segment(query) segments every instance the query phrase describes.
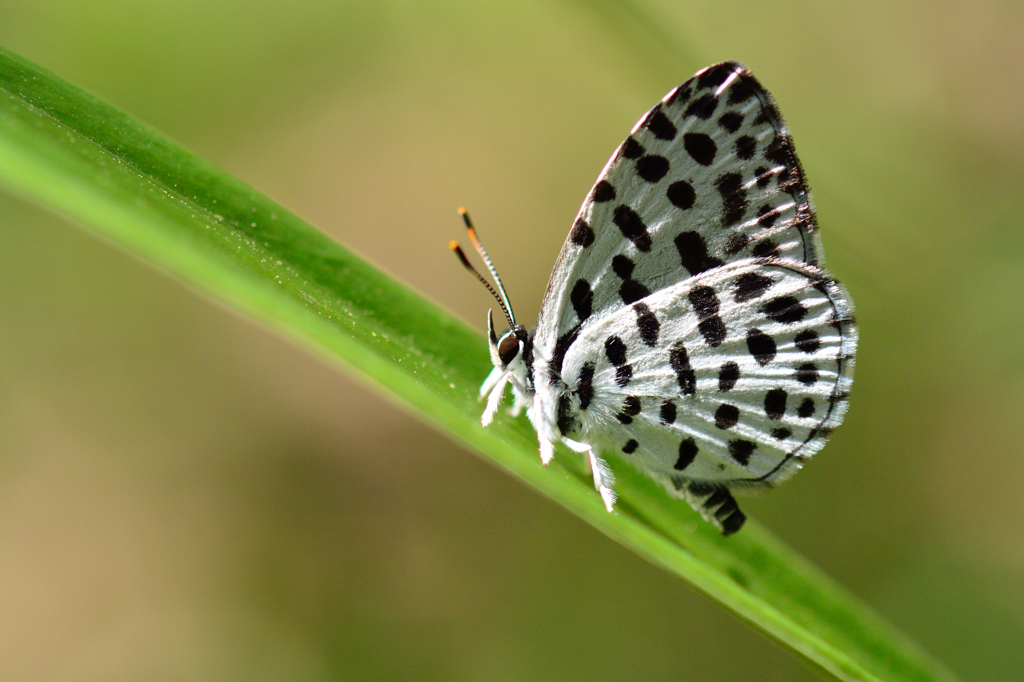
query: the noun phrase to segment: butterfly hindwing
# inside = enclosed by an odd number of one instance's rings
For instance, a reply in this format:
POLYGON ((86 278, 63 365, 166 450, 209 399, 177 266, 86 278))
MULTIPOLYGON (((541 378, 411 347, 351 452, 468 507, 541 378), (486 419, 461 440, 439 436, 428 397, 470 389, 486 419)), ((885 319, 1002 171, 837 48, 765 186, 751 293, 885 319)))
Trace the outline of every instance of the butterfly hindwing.
POLYGON ((719 488, 769 486, 786 479, 820 449, 845 412, 852 374, 856 338, 845 292, 818 268, 782 259, 748 259, 699 274, 627 306, 621 306, 588 324, 564 356, 563 377, 567 387, 559 409, 559 429, 570 439, 585 433, 587 442, 602 451, 614 451, 683 497, 693 497, 693 484, 708 493, 719 488))
POLYGON ((815 220, 803 174, 788 133, 771 96, 744 66, 728 61, 704 70, 671 92, 641 120, 611 158, 584 203, 559 256, 546 293, 536 335, 537 348, 554 353, 558 341, 577 326, 613 307, 632 304, 645 296, 714 267, 750 257, 781 257, 814 265, 820 262, 815 220))

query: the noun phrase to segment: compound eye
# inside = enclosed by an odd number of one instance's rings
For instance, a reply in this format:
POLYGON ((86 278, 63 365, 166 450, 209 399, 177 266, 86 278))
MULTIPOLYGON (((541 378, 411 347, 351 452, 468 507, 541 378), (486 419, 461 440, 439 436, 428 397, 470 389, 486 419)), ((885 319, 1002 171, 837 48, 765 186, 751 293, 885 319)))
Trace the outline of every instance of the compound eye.
POLYGON ((498 348, 498 354, 501 361, 506 366, 512 362, 518 354, 520 345, 518 340, 513 334, 507 334, 500 342, 498 348))

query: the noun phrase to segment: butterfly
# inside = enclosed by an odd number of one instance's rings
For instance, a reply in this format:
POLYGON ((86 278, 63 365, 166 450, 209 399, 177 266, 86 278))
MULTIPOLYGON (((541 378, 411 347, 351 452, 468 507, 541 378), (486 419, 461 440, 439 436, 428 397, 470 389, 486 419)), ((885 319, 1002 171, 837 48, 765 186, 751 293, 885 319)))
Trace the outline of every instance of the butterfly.
POLYGON ((480 389, 487 402, 481 423, 489 426, 509 383, 514 397, 512 415, 525 410, 537 432, 541 459, 547 465, 558 441, 588 458, 595 486, 610 513, 615 502, 614 476, 601 454, 614 452, 693 507, 726 535, 738 531, 746 520, 731 491, 772 487, 789 478, 821 448, 847 412, 857 339, 852 303, 845 289, 822 269, 823 257, 812 200, 791 137, 771 95, 741 63, 727 62, 707 67, 668 94, 638 122, 607 163, 580 209, 552 272, 534 331, 517 323, 503 285, 466 212, 461 210, 468 233, 494 280, 496 290, 474 269, 455 241, 450 244, 462 262, 493 293, 510 326, 498 337, 489 311, 487 327, 493 369, 480 389))

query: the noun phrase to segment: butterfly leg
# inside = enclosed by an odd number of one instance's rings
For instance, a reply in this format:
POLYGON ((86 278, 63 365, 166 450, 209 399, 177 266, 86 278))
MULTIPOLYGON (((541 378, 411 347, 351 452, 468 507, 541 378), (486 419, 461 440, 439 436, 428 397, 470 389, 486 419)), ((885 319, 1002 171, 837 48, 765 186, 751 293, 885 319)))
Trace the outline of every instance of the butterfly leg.
POLYGON ((611 513, 617 496, 611 486, 614 482, 614 477, 606 462, 598 457, 593 449, 589 449, 588 454, 594 480, 595 487, 599 492, 605 505, 607 511, 611 513))
POLYGON ((481 386, 479 396, 479 400, 484 400, 492 392, 494 388, 502 379, 506 372, 498 367, 494 367, 481 386))
POLYGON ((587 454, 589 467, 593 476, 595 487, 600 494, 608 512, 612 512, 617 495, 612 488, 614 481, 614 475, 606 462, 599 457, 591 446, 587 444, 563 438, 563 442, 571 449, 577 452, 587 454))
POLYGON ((534 394, 531 402, 528 403, 527 415, 537 432, 540 449, 540 456, 543 466, 549 464, 553 458, 554 454, 554 448, 553 439, 556 437, 551 433, 551 429, 544 419, 543 405, 539 394, 534 394))
POLYGON ((518 417, 529 404, 529 399, 524 397, 518 391, 514 391, 514 402, 512 407, 510 408, 509 413, 512 417, 518 417))
MULTIPOLYGON (((489 426, 493 419, 508 382, 510 378, 510 374, 506 373, 498 378, 489 394, 486 408, 481 418, 481 422, 484 427, 489 426)), ((488 382, 491 380, 489 376, 488 382)))

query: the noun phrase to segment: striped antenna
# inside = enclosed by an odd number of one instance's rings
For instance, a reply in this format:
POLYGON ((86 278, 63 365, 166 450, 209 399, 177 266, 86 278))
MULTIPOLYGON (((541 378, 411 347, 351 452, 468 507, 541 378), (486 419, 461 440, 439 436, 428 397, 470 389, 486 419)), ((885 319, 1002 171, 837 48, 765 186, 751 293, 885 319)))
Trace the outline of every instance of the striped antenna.
POLYGON ((490 258, 477 236, 474 227, 465 208, 460 208, 459 213, 463 218, 468 234, 476 249, 485 263, 497 286, 497 290, 471 265, 458 243, 454 241, 450 242, 449 246, 456 254, 465 268, 475 275, 482 284, 488 289, 498 302, 511 327, 516 327, 514 314, 502 282, 490 258))

